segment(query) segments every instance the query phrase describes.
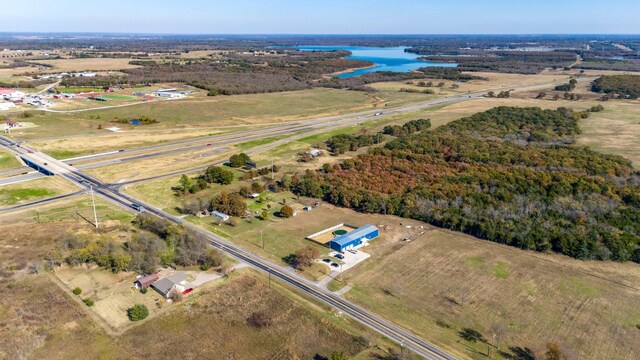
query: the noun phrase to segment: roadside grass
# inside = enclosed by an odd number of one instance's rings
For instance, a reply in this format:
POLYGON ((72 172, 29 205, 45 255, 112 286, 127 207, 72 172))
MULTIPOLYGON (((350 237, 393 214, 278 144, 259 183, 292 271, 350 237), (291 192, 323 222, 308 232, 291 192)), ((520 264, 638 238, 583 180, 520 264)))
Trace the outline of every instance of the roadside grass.
POLYGON ((70 193, 79 189, 75 186, 56 176, 50 176, 23 182, 1 186, 0 189, 0 207, 6 207, 44 199, 55 196, 70 193))
POLYGON ((22 165, 15 156, 5 151, 0 151, 0 170, 4 170, 21 167, 22 165))
POLYGON ((235 145, 235 147, 242 151, 248 150, 257 147, 264 145, 289 137, 289 135, 280 135, 282 136, 277 136, 261 139, 248 141, 240 143, 235 145))
POLYGON ((30 188, 28 189, 0 189, 0 204, 5 205, 14 205, 20 202, 26 202, 27 200, 31 200, 39 198, 43 198, 54 195, 57 193, 49 189, 41 188, 30 188))
POLYGON ((71 158, 91 154, 91 152, 81 151, 75 151, 63 149, 52 149, 46 152, 49 156, 59 160, 71 158))

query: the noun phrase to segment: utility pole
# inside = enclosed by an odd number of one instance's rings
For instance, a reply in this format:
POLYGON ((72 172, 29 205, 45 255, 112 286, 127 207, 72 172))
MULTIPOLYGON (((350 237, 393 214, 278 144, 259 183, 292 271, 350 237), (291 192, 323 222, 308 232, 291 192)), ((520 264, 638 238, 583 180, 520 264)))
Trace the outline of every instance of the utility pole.
POLYGON ((95 228, 98 229, 98 221, 96 209, 94 195, 93 188, 94 187, 90 186, 91 196, 93 209, 94 215, 95 228))
POLYGON ((263 231, 261 228, 260 233, 260 237, 262 245, 263 250, 264 248, 264 242, 263 235, 263 231))

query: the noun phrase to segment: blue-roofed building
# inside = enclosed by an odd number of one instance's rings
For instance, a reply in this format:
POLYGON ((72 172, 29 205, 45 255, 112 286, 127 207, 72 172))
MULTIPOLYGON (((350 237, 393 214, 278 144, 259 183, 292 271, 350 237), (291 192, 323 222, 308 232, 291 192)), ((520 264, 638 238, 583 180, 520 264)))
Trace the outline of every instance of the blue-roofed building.
POLYGON ((333 251, 343 252, 348 250, 359 246, 379 236, 379 229, 372 225, 365 225, 355 230, 343 235, 339 236, 335 238, 329 242, 329 246, 333 251))

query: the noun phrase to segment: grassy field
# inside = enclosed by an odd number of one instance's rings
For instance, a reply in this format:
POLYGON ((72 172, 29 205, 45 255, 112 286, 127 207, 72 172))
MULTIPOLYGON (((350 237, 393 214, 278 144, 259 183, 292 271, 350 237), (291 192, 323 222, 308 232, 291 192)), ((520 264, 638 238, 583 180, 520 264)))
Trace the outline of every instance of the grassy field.
POLYGON ((592 114, 588 119, 582 120, 580 126, 583 132, 578 139, 578 144, 588 146, 597 151, 605 153, 620 155, 632 161, 635 168, 640 168, 640 102, 636 101, 625 101, 615 100, 604 103, 605 110, 601 112, 592 114))
POLYGON ((138 68, 139 66, 128 64, 132 59, 122 58, 81 58, 76 59, 65 59, 43 60, 39 60, 36 62, 52 66, 46 70, 41 71, 47 73, 67 72, 88 71, 106 71, 138 68))
POLYGON ((133 96, 118 94, 105 94, 100 97, 105 98, 109 100, 124 101, 136 101, 140 99, 134 96, 133 96))
MULTIPOLYGON (((234 131, 234 127, 227 129, 172 129, 156 130, 134 129, 116 133, 103 130, 91 136, 92 142, 87 142, 86 136, 76 136, 52 139, 48 139, 30 142, 30 145, 37 149, 57 158, 66 158, 80 155, 128 149, 161 144, 170 141, 174 141, 187 140, 207 136, 211 136, 234 131)), ((115 124, 111 123, 110 126, 126 127, 128 125, 115 124)))
POLYGON ((92 87, 59 87, 55 88, 62 93, 68 93, 70 94, 82 92, 102 92, 103 90, 102 88, 92 87))
POLYGON ((5 207, 43 199, 59 195, 70 193, 79 189, 59 177, 52 176, 19 183, 7 185, 0 187, 0 207, 5 207))
MULTIPOLYGON (((640 320, 640 269, 637 265, 590 261, 583 262, 560 256, 527 252, 480 240, 461 234, 435 228, 425 224, 425 234, 417 236, 410 242, 403 242, 387 234, 396 232, 387 230, 364 251, 372 253, 372 258, 345 273, 345 282, 353 287, 345 297, 410 329, 419 335, 465 358, 486 359, 487 344, 463 341, 458 334, 464 328, 474 329, 488 339, 492 338, 490 330, 491 324, 498 324, 506 330, 499 344, 499 350, 511 355, 518 348, 529 348, 540 354, 547 342, 556 341, 579 359, 631 359, 640 344, 640 333, 636 327, 640 320)), ((335 282, 329 286, 334 289, 342 288, 342 284, 335 282)), ((417 224, 401 219, 403 225, 411 224, 415 230, 417 224)), ((489 340, 490 346, 496 345, 495 341, 489 340)))
POLYGON ((0 170, 3 170, 21 167, 22 165, 15 156, 1 149, 0 154, 0 170))

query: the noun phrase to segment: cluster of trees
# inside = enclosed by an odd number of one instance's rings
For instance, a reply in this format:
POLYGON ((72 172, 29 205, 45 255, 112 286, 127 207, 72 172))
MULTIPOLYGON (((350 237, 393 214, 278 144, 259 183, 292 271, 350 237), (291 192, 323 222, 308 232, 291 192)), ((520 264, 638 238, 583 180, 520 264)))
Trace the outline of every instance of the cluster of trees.
POLYGON ((317 248, 311 246, 307 246, 296 250, 296 252, 287 256, 283 258, 284 262, 288 264, 294 268, 299 269, 305 268, 311 266, 315 260, 319 257, 321 253, 317 248))
POLYGON ((398 91, 401 92, 411 93, 430 94, 435 94, 435 92, 433 90, 429 89, 425 89, 421 90, 409 88, 402 88, 398 91))
POLYGON ((245 200, 246 198, 237 192, 228 193, 223 191, 216 196, 212 199, 211 204, 212 209, 232 216, 236 216, 240 217, 245 215, 247 211, 247 205, 245 200))
POLYGON ((333 155, 339 155, 349 151, 354 151, 362 147, 381 143, 384 139, 383 135, 379 133, 373 134, 354 135, 346 134, 339 134, 333 136, 326 141, 326 145, 333 155))
POLYGON ((204 172, 201 177, 204 180, 208 183, 215 183, 225 185, 231 184, 234 179, 234 175, 233 171, 224 168, 220 166, 210 166, 204 172))
POLYGON ((245 153, 241 153, 232 155, 231 154, 228 164, 231 167, 236 168, 240 167, 244 167, 247 163, 252 161, 250 157, 245 153))
POLYGON ((431 123, 430 119, 416 119, 408 122, 401 126, 399 125, 389 125, 384 127, 382 133, 385 134, 397 137, 412 134, 424 130, 431 128, 431 123))
POLYGON ((569 92, 573 91, 575 89, 577 82, 578 81, 574 79, 570 79, 569 83, 556 86, 555 89, 556 91, 569 92))
POLYGON ((594 92, 617 95, 619 98, 632 99, 637 99, 640 95, 640 75, 605 75, 595 80, 592 84, 592 91, 594 92))
POLYGON ((579 259, 607 259, 640 262, 640 178, 628 160, 618 156, 599 154, 584 147, 568 146, 579 132, 578 120, 589 113, 577 113, 565 108, 552 109, 500 107, 455 121, 438 129, 400 137, 384 146, 339 164, 293 177, 290 186, 296 194, 321 198, 330 203, 371 213, 383 213, 413 218, 496 242, 539 251, 556 251, 579 259))
POLYGON ((108 236, 102 236, 95 239, 91 239, 84 235, 68 234, 63 238, 63 243, 69 252, 64 260, 70 265, 78 265, 84 263, 94 263, 114 272, 125 271, 134 271, 142 273, 151 273, 161 266, 188 266, 199 265, 204 268, 217 267, 223 265, 223 258, 219 251, 208 247, 206 241, 196 236, 180 225, 171 224, 165 220, 140 214, 133 222, 140 230, 132 235, 131 239, 123 244, 108 236))
POLYGON ((510 96, 510 92, 508 91, 501 91, 496 95, 494 91, 489 91, 486 96, 491 98, 495 97, 500 98, 509 98, 510 96))
POLYGON ((139 125, 150 125, 159 123, 160 122, 156 119, 148 116, 142 116, 140 117, 141 118, 128 120, 129 119, 116 119, 111 121, 111 122, 124 124, 128 124, 135 121, 139 125))

